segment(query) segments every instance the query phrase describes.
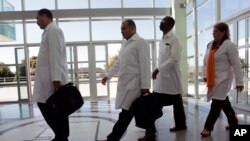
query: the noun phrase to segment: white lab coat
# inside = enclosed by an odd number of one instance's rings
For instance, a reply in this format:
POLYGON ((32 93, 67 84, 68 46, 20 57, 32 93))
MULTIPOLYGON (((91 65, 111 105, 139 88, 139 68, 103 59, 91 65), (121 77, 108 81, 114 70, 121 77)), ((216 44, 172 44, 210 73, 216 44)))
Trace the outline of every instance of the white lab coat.
POLYGON ((184 93, 183 92, 181 81, 180 61, 181 57, 181 46, 178 39, 175 34, 171 31, 164 35, 160 43, 159 52, 158 67, 159 73, 158 73, 155 81, 154 90, 155 92, 173 95, 180 94, 184 93))
MULTIPOLYGON (((211 91, 212 95, 211 99, 224 100, 225 100, 231 88, 234 77, 235 77, 236 86, 243 86, 243 73, 241 69, 240 61, 237 46, 229 40, 225 40, 223 43, 215 53, 214 57, 215 65, 215 84, 211 91)), ((206 66, 209 52, 212 46, 213 41, 208 44, 208 46, 204 57, 203 64, 204 62, 203 69, 203 78, 206 78, 206 66)))
POLYGON ((52 81, 61 81, 62 86, 68 82, 67 74, 68 75, 67 71, 66 48, 65 41, 63 33, 61 29, 55 25, 56 24, 52 22, 48 25, 47 25, 43 33, 36 66, 35 80, 33 94, 33 100, 36 102, 40 102, 45 103, 48 98, 53 94, 54 90, 52 81))
POLYGON ((118 74, 119 78, 118 79, 117 91, 115 107, 116 109, 120 109, 120 108, 124 109, 129 110, 130 107, 133 101, 141 95, 141 89, 150 89, 150 85, 151 85, 150 81, 151 77, 150 66, 150 57, 149 46, 147 42, 137 34, 134 34, 129 40, 125 41, 124 42, 122 47, 119 53, 118 59, 115 63, 111 70, 108 72, 107 76, 110 80, 115 74, 118 74))

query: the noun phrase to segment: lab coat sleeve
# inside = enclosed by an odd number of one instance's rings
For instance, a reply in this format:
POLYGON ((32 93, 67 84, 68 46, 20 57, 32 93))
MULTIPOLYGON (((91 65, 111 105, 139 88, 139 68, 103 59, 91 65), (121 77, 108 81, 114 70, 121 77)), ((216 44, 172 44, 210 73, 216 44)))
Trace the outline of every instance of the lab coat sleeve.
POLYGON ((243 73, 241 67, 240 61, 239 54, 238 50, 235 44, 231 44, 227 49, 228 54, 228 58, 230 62, 230 63, 232 66, 234 74, 235 74, 236 86, 243 86, 243 73))
POLYGON ((49 30, 48 34, 49 52, 50 69, 51 73, 51 77, 52 81, 62 81, 62 76, 60 72, 62 67, 61 65, 62 58, 63 60, 62 55, 63 47, 65 47, 65 44, 63 35, 62 31, 56 28, 52 28, 54 29, 49 30))
POLYGON ((140 70, 141 84, 141 89, 150 89, 151 85, 151 78, 150 61, 150 55, 149 46, 147 42, 143 40, 141 40, 139 47, 138 45, 139 50, 138 51, 140 66, 140 70))
POLYGON ((179 43, 178 39, 174 39, 170 44, 170 46, 166 46, 171 48, 169 60, 168 58, 162 65, 158 66, 158 70, 160 71, 164 70, 165 71, 170 69, 177 63, 179 63, 181 55, 181 47, 179 43))
POLYGON ((119 56, 118 58, 115 62, 110 70, 108 71, 107 76, 110 80, 114 75, 118 73, 119 69, 119 56))

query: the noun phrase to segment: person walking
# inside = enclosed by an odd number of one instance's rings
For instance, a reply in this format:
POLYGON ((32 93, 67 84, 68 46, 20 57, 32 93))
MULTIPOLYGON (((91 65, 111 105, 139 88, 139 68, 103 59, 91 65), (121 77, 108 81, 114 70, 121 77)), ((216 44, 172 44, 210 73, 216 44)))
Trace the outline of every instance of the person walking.
POLYGON ((207 82, 207 89, 208 87, 207 96, 209 102, 212 99, 211 107, 205 123, 204 128, 201 134, 204 138, 210 135, 216 121, 220 114, 221 110, 223 110, 228 120, 229 125, 225 128, 230 128, 230 126, 239 124, 234 111, 230 103, 228 96, 227 96, 231 88, 234 77, 236 84, 236 89, 239 93, 244 89, 243 82, 243 74, 240 63, 239 55, 237 46, 232 42, 230 40, 230 36, 228 24, 221 22, 215 24, 213 30, 213 34, 214 40, 209 43, 204 57, 203 73, 204 81, 207 82))
MULTIPOLYGON (((175 127, 170 128, 170 131, 173 132, 187 129, 186 122, 186 118, 183 104, 182 95, 183 91, 181 83, 180 58, 181 60, 181 46, 178 39, 172 31, 175 24, 175 20, 169 16, 165 16, 162 20, 160 24, 160 30, 162 31, 163 35, 162 39, 160 43, 159 52, 158 67, 154 70, 151 77, 155 80, 155 84, 153 89, 153 93, 157 98, 163 107, 164 106, 173 105, 173 111, 174 115, 175 127)), ((138 139, 138 141, 149 141, 155 136, 156 128, 153 122, 146 130, 145 136, 138 139)))
POLYGON ((37 12, 37 23, 40 28, 44 30, 37 60, 35 78, 34 88, 33 95, 33 100, 37 103, 40 110, 44 118, 55 134, 55 138, 51 141, 68 141, 69 131, 69 121, 68 117, 60 120, 51 115, 48 111, 45 105, 46 100, 57 90, 63 85, 67 83, 68 79, 66 55, 66 47, 65 42, 64 35, 62 31, 53 21, 53 16, 51 11, 47 9, 42 9, 37 12))
POLYGON ((149 46, 147 42, 136 33, 136 25, 134 21, 130 19, 126 19, 128 20, 123 21, 121 27, 121 33, 125 39, 123 43, 122 47, 119 53, 118 59, 115 63, 112 68, 107 74, 107 76, 102 79, 102 84, 106 85, 106 82, 112 78, 115 74, 118 74, 117 95, 116 94, 115 109, 122 109, 119 115, 118 121, 115 124, 111 133, 107 137, 107 139, 101 141, 119 141, 123 135, 131 121, 134 116, 134 114, 131 109, 131 104, 138 98, 142 95, 148 93, 150 88, 150 57, 149 46))

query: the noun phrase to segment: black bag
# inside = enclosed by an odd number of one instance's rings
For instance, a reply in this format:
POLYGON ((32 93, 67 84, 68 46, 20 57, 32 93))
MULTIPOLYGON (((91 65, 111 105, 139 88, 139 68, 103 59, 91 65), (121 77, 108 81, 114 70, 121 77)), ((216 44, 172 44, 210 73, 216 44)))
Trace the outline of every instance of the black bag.
POLYGON ((65 85, 64 85, 51 96, 49 98, 46 102, 46 106, 49 112, 54 116, 60 119, 66 118, 67 117, 74 112, 80 108, 84 103, 83 99, 79 90, 72 84, 74 83, 69 83, 65 85))
POLYGON ((135 100, 132 104, 131 110, 134 112, 135 118, 135 122, 137 127, 141 128, 146 129, 156 120, 163 115, 162 108, 163 107, 157 94, 151 93, 150 94, 143 96, 142 96, 135 100))

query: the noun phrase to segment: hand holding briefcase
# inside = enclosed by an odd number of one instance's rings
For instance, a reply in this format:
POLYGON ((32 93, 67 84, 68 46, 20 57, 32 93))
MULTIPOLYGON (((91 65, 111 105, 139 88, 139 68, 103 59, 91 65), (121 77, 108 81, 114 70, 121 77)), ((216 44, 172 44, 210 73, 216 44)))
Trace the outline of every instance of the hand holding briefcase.
POLYGON ((74 112, 80 108, 84 103, 83 99, 79 90, 72 84, 74 83, 69 83, 63 86, 52 95, 46 102, 46 106, 48 110, 50 113, 58 118, 62 119, 67 117, 74 112))

